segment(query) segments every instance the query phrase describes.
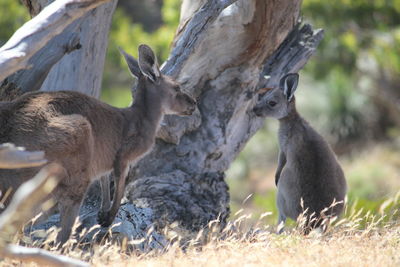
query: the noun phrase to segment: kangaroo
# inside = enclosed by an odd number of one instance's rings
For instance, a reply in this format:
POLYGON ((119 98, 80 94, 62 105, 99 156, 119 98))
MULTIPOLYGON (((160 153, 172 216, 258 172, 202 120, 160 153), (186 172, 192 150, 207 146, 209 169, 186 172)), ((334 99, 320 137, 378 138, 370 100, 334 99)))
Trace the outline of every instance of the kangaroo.
POLYGON ((279 88, 265 88, 259 95, 259 100, 253 110, 257 116, 275 118, 279 120, 279 129, 278 133, 280 150, 275 178, 275 183, 278 187, 277 198, 277 204, 279 212, 279 219, 278 224, 283 227, 287 217, 296 220, 304 211, 306 218, 304 233, 308 233, 311 229, 321 226, 323 217, 338 216, 343 210, 345 194, 347 189, 344 174, 338 162, 334 153, 328 144, 298 113, 296 109, 294 93, 298 83, 299 74, 288 74, 281 78, 279 88))
MULTIPOLYGON (((0 103, 0 143, 13 143, 18 146, 23 146, 29 151, 44 150, 48 163, 57 162, 62 166, 63 172, 60 182, 52 194, 59 206, 61 230, 57 236, 56 243, 64 244, 69 238, 72 227, 88 187, 93 181, 113 171, 115 179, 115 187, 112 205, 103 205, 98 217, 99 223, 108 227, 114 220, 124 193, 125 182, 130 165, 134 164, 153 148, 157 131, 164 114, 191 115, 196 107, 196 101, 182 91, 179 84, 170 77, 161 74, 156 58, 151 48, 140 44, 138 61, 121 49, 132 75, 139 78, 131 107, 121 109, 113 107, 94 98, 78 92, 68 91, 46 92, 36 92, 25 94, 13 101, 0 103)), ((9 188, 15 189, 38 172, 38 168, 19 170, 0 170, 0 188, 3 192, 9 188)), ((102 191, 107 199, 107 189, 103 188, 102 191)))

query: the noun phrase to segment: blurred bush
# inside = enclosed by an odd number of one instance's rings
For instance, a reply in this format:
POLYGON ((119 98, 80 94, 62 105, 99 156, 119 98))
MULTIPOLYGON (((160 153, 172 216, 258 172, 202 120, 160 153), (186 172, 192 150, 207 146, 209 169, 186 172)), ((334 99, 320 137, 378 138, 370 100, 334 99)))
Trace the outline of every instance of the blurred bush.
POLYGON ((325 36, 315 56, 306 67, 305 72, 314 78, 326 82, 328 90, 333 93, 327 111, 330 118, 328 127, 332 133, 336 133, 337 137, 333 142, 342 146, 354 143, 355 139, 385 139, 390 138, 389 131, 395 127, 400 127, 400 108, 393 103, 394 98, 400 99, 400 93, 398 86, 400 67, 400 0, 381 0, 377 1, 363 0, 354 1, 342 0, 335 1, 305 0, 302 7, 303 17, 317 27, 325 28, 325 36))
POLYGON ((121 107, 128 106, 131 100, 130 89, 133 84, 133 79, 130 74, 126 65, 118 50, 118 45, 137 58, 137 49, 139 45, 145 43, 152 47, 158 58, 160 65, 168 58, 171 43, 173 39, 175 31, 179 23, 180 0, 165 0, 161 9, 163 24, 152 32, 148 32, 143 29, 148 28, 140 23, 132 23, 133 18, 127 14, 131 14, 129 7, 119 5, 114 13, 109 39, 109 46, 107 51, 105 67, 103 78, 103 86, 101 99, 115 106, 121 107))
POLYGON ((0 0, 0 46, 4 45, 7 41, 18 28, 25 22, 30 18, 28 11, 17 1, 7 0, 0 0))

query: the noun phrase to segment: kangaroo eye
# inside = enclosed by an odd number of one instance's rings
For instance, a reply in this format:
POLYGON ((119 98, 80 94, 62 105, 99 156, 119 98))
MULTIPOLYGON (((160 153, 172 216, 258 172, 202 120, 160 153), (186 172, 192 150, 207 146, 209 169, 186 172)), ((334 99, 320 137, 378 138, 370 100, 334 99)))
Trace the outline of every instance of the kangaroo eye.
POLYGON ((270 101, 269 100, 268 105, 272 107, 276 106, 277 103, 274 101, 270 101))
POLYGON ((180 92, 180 86, 174 86, 174 90, 177 92, 180 92))

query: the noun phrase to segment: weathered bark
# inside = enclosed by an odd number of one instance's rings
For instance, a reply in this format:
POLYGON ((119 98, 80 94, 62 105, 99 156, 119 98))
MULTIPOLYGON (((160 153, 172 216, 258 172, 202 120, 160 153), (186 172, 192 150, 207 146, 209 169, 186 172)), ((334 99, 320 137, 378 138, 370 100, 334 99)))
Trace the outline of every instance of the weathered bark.
POLYGON ((73 31, 78 34, 82 48, 61 59, 51 70, 41 89, 42 91, 69 90, 78 91, 96 97, 100 96, 102 77, 107 46, 108 46, 108 35, 112 17, 118 0, 111 0, 110 2, 102 5, 90 11, 76 22, 78 29, 73 31))
POLYGON ((40 90, 53 65, 59 61, 63 56, 81 47, 77 33, 73 31, 76 26, 74 22, 74 25, 70 25, 64 32, 60 34, 50 41, 33 56, 29 59, 28 64, 33 67, 20 70, 6 78, 0 85, 0 101, 10 101, 27 92, 36 91, 40 90))
POLYGON ((92 9, 107 1, 108 0, 63 0, 61 1, 56 1, 50 5, 37 16, 22 26, 10 39, 4 46, 0 48, 0 81, 17 71, 29 67, 28 60, 50 40, 55 36, 62 32, 69 24, 86 13, 87 11, 92 9))
POLYGON ((16 147, 12 144, 8 143, 6 144, 0 144, 0 169, 3 168, 11 169, 12 168, 23 168, 41 166, 48 162, 44 157, 44 151, 25 151, 24 148, 16 147))
MULTIPOLYGON (((76 21, 62 33, 61 40, 67 40, 68 35, 75 34, 74 38, 78 39, 81 45, 81 49, 67 57, 63 57, 60 62, 54 62, 50 72, 41 88, 42 91, 67 90, 79 91, 95 97, 99 97, 101 88, 102 75, 104 66, 104 62, 108 43, 108 35, 112 17, 118 0, 113 0, 88 12, 81 18, 76 21)), ((50 2, 46 0, 24 0, 24 4, 29 8, 31 15, 36 15, 50 2)), ((37 68, 44 68, 43 64, 37 64, 37 68)))

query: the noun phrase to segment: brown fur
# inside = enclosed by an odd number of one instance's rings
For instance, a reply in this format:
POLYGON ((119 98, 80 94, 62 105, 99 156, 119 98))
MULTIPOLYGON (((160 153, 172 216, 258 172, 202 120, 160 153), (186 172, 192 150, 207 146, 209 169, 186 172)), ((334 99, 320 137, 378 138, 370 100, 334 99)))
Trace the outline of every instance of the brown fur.
MULTIPOLYGON (((24 95, 11 102, 0 103, 0 143, 10 142, 20 146, 24 146, 28 150, 40 150, 44 151, 49 162, 59 162, 65 171, 60 183, 53 193, 54 198, 58 201, 61 218, 61 224, 62 230, 56 239, 63 244, 69 237, 72 226, 79 210, 80 205, 88 187, 94 180, 113 170, 116 181, 116 187, 113 204, 109 210, 102 210, 99 215, 100 224, 110 225, 114 219, 119 207, 124 189, 126 176, 130 165, 134 163, 153 147, 157 130, 164 114, 170 113, 185 115, 191 114, 195 107, 195 101, 185 94, 181 92, 178 84, 170 78, 157 73, 158 67, 157 62, 150 48, 141 45, 139 49, 139 63, 134 59, 125 53, 131 72, 139 79, 134 102, 130 108, 120 109, 108 105, 96 99, 78 92, 67 91, 49 92, 35 92, 24 95)), ((31 168, 22 170, 0 170, 0 190, 4 193, 8 188, 16 189, 25 181, 38 172, 38 168, 31 168)))

